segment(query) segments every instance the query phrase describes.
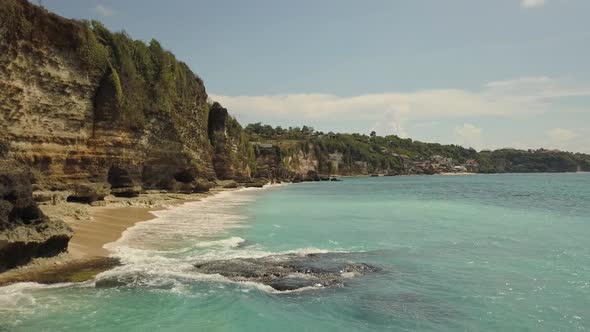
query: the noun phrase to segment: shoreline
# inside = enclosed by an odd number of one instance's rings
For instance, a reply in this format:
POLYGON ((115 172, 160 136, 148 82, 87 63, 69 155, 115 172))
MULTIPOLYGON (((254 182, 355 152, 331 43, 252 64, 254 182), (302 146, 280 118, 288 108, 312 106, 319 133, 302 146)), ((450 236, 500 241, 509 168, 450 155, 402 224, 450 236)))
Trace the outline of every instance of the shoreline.
POLYGON ((74 234, 70 241, 68 247, 68 252, 73 258, 93 257, 107 257, 112 253, 104 247, 106 244, 114 242, 121 238, 123 232, 134 225, 139 222, 148 221, 157 217, 150 212, 164 209, 165 208, 127 207, 107 207, 91 207, 90 212, 91 221, 77 221, 69 225, 74 229, 74 234))
POLYGON ((106 201, 105 206, 92 206, 63 202, 56 205, 39 207, 51 218, 62 218, 73 229, 74 233, 68 245, 68 251, 57 256, 45 258, 37 258, 22 266, 0 273, 0 287, 21 282, 35 282, 43 284, 50 284, 70 282, 81 282, 91 280, 98 274, 120 265, 119 260, 111 256, 111 252, 104 246, 120 239, 125 231, 138 223, 148 221, 157 217, 151 212, 163 210, 212 196, 225 191, 231 191, 235 189, 214 189, 207 193, 187 194, 147 193, 134 198, 119 198, 109 197, 106 201))

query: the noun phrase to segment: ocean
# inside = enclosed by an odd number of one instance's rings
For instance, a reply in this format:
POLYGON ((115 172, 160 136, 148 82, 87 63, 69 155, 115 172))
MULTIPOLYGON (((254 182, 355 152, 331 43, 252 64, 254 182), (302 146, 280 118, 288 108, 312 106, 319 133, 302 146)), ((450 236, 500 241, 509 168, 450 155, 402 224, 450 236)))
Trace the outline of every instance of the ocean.
POLYGON ((99 275, 96 281, 74 284, 43 285, 23 283, 0 288, 0 330, 15 331, 443 331, 590 331, 590 174, 560 174, 378 177, 346 178, 340 182, 303 183, 227 192, 157 213, 157 218, 129 228, 120 240, 107 246, 124 262, 122 266, 99 275), (333 286, 314 285, 297 290, 278 291, 262 282, 234 281, 223 275, 197 272, 196 265, 218 260, 255 259, 268 256, 336 257, 346 262, 363 263, 376 269, 365 274, 348 275, 333 286))

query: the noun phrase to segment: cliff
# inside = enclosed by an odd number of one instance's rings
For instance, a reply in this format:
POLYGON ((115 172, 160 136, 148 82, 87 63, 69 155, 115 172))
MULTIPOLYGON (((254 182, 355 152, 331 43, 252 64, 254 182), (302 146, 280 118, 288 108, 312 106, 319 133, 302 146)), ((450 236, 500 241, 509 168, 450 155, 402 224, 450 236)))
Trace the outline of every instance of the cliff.
POLYGON ((0 139, 9 143, 8 157, 30 167, 38 186, 45 190, 67 191, 69 201, 92 202, 110 194, 121 196, 135 196, 142 190, 155 189, 190 192, 206 190, 211 180, 232 178, 247 179, 250 174, 244 155, 246 144, 239 126, 218 103, 210 112, 203 81, 153 39, 148 45, 132 39, 124 33, 111 33, 98 22, 82 22, 64 19, 24 0, 4 0, 0 13, 0 139))
POLYGON ((479 163, 478 171, 482 173, 536 173, 541 172, 550 173, 565 172, 590 171, 590 156, 585 154, 543 149, 533 150, 500 149, 493 151, 483 151, 479 153, 477 159, 479 163))
POLYGON ((220 104, 207 104, 207 94, 203 81, 155 40, 148 44, 132 39, 125 33, 111 33, 101 23, 65 19, 25 0, 3 0, 0 6, 0 154, 10 163, 0 171, 0 212, 0 270, 26 262, 33 257, 51 255, 64 251, 72 232, 64 223, 49 220, 38 210, 31 195, 39 200, 61 196, 68 201, 93 204, 108 195, 131 197, 151 189, 185 193, 208 191, 217 179, 231 179, 249 183, 252 169, 256 168, 252 149, 242 128, 220 104))
POLYGON ((308 127, 284 129, 254 124, 243 129, 222 105, 209 102, 203 81, 155 40, 146 43, 132 39, 125 32, 111 33, 101 23, 65 19, 25 0, 2 0, 0 7, 0 157, 4 160, 0 167, 0 271, 41 256, 54 255, 65 250, 72 233, 68 226, 58 220, 50 220, 39 211, 33 198, 50 204, 58 198, 72 202, 95 204, 108 195, 131 197, 150 190, 190 193, 206 191, 218 180, 230 180, 223 185, 235 187, 238 182, 248 186, 261 186, 269 180, 292 181, 321 179, 318 175, 409 174, 432 174, 458 163, 470 163, 472 171, 490 172, 590 170, 590 156, 547 151, 478 153, 458 146, 419 142, 394 136, 381 137, 374 135, 319 133, 308 127))
POLYGON ((72 235, 72 230, 63 222, 49 219, 40 211, 32 197, 31 175, 19 165, 10 162, 0 161, 0 272, 28 262, 33 258, 52 256, 64 252, 67 248, 68 242, 72 235))
POLYGON ((213 167, 218 178, 222 180, 235 179, 241 181, 248 181, 251 175, 252 169, 256 169, 256 163, 254 159, 254 152, 249 143, 249 139, 238 122, 234 118, 230 116, 227 109, 222 107, 219 103, 215 102, 210 106, 209 112, 208 125, 208 133, 211 144, 213 148, 213 167))
POLYGON ((327 175, 357 175, 380 174, 389 175, 412 174, 431 174, 451 172, 505 173, 560 172, 590 171, 590 155, 545 149, 531 150, 503 149, 492 151, 478 151, 459 146, 434 143, 426 143, 393 135, 385 136, 354 134, 330 133, 317 132, 307 126, 285 129, 257 123, 246 126, 245 130, 249 135, 255 148, 260 176, 280 178, 285 176, 322 174, 327 175))

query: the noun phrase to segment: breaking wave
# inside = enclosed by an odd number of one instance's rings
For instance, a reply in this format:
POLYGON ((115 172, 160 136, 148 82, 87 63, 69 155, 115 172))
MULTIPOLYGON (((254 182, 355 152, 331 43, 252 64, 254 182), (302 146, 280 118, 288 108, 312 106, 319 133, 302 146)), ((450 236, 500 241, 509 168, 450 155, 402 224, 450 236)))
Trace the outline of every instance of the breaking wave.
MULTIPOLYGON (((114 256, 119 258, 123 265, 100 274, 96 277, 97 284, 113 281, 123 281, 126 287, 143 287, 168 290, 179 293, 196 282, 230 283, 246 288, 255 288, 265 292, 279 293, 270 286, 251 282, 236 282, 217 274, 203 274, 195 271, 194 264, 200 262, 225 259, 248 258, 258 258, 280 254, 293 254, 304 255, 314 253, 328 253, 320 248, 304 248, 280 252, 271 252, 256 244, 251 244, 245 239, 235 236, 223 237, 229 230, 249 226, 245 223, 248 217, 243 215, 241 208, 253 202, 262 190, 267 190, 286 185, 266 185, 263 189, 249 188, 218 193, 195 202, 189 202, 171 209, 153 212, 157 217, 148 221, 138 223, 125 231, 120 239, 105 246, 114 256)), ((307 287, 298 291, 319 287, 307 287)))

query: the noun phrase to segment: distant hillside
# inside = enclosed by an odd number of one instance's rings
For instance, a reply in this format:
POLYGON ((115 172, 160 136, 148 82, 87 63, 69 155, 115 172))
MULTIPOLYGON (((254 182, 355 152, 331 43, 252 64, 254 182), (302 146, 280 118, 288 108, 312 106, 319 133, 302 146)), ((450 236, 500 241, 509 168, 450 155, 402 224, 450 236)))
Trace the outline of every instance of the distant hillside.
POLYGON ((404 139, 394 135, 385 136, 354 134, 326 133, 314 131, 312 127, 306 126, 294 128, 285 128, 255 123, 244 127, 255 147, 270 149, 269 143, 276 148, 282 159, 285 169, 302 173, 314 170, 322 174, 337 174, 346 175, 379 173, 391 175, 404 174, 431 174, 445 172, 512 173, 543 172, 573 172, 590 170, 590 155, 542 149, 536 150, 523 150, 505 149, 479 152, 456 145, 446 145, 416 141, 408 138, 404 139), (301 160, 307 161, 302 168, 301 160))

